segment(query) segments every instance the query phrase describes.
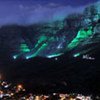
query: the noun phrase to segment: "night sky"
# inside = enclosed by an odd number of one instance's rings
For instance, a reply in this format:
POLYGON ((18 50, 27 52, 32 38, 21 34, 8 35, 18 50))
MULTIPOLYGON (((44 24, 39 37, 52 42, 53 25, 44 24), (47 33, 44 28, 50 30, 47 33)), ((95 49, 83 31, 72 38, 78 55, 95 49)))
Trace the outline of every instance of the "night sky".
POLYGON ((85 6, 94 2, 100 1, 98 0, 0 0, 0 23, 1 25, 8 24, 16 23, 19 24, 30 24, 39 22, 55 20, 62 19, 67 15, 70 13, 75 12, 82 12, 85 6))
POLYGON ((62 5, 66 5, 77 6, 85 5, 89 3, 92 3, 100 0, 0 0, 1 3, 12 4, 16 5, 19 4, 23 4, 29 6, 29 5, 38 4, 44 4, 42 5, 53 3, 62 5))

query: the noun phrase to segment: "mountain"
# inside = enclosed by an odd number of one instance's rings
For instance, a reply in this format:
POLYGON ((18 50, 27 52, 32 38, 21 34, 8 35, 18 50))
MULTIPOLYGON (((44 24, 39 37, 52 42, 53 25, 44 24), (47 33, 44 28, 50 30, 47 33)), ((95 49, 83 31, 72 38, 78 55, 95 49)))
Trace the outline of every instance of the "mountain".
MULTIPOLYGON (((1 57, 8 56, 15 59, 19 58, 28 59, 38 56, 49 58, 59 56, 71 50, 76 50, 74 51, 72 56, 79 51, 80 51, 80 54, 82 54, 86 53, 91 50, 95 48, 89 48, 85 50, 82 51, 83 48, 87 45, 91 45, 97 43, 99 44, 100 40, 99 38, 100 36, 99 34, 100 30, 100 14, 98 2, 97 4, 91 5, 84 10, 83 14, 79 14, 77 13, 71 14, 61 21, 57 21, 49 23, 44 23, 36 24, 28 26, 24 26, 12 25, 2 26, 0 29, 0 45, 2 45, 2 48, 0 49, 1 57), (1 55, 4 54, 6 55, 1 55)), ((96 46, 97 48, 97 45, 96 46)))
POLYGON ((100 70, 99 66, 100 66, 99 60, 100 54, 100 17, 99 4, 97 3, 86 8, 82 14, 79 14, 75 13, 68 16, 62 21, 57 21, 50 23, 43 23, 26 26, 13 25, 9 25, 3 26, 0 29, 0 47, 1 45, 0 52, 0 69, 3 73, 6 78, 14 82, 22 82, 26 86, 28 90, 36 92, 45 92, 64 91, 86 93, 92 94, 91 93, 99 94, 100 92, 100 70))

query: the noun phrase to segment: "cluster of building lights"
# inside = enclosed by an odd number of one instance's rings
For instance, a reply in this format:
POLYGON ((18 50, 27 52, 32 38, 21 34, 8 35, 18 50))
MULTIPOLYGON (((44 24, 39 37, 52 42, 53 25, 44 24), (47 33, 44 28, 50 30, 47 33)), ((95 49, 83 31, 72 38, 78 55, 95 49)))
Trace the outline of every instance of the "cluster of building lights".
POLYGON ((4 80, 0 79, 0 100, 15 100, 15 97, 19 96, 17 95, 26 91, 25 90, 23 87, 23 85, 19 84, 14 85, 11 83, 6 82, 8 81, 2 81, 4 80))
MULTIPOLYGON (((8 81, 3 81, 0 75, 0 100, 95 100, 93 99, 92 99, 92 95, 88 96, 90 95, 85 96, 81 94, 73 93, 68 94, 66 93, 53 93, 45 95, 44 94, 40 94, 36 95, 38 94, 27 93, 25 88, 24 88, 22 84, 18 84, 14 85, 11 83, 6 82, 8 81)), ((96 98, 96 100, 100 100, 100 97, 98 96, 94 98, 96 98)))
POLYGON ((24 95, 26 94, 24 94, 25 92, 25 88, 24 90, 23 85, 19 84, 14 86, 10 83, 5 82, 7 81, 1 81, 0 79, 0 100, 92 100, 91 97, 92 96, 84 96, 81 94, 75 94, 73 93, 69 94, 55 93, 50 94, 46 95, 40 94, 42 95, 36 95, 31 93, 29 94, 24 95))

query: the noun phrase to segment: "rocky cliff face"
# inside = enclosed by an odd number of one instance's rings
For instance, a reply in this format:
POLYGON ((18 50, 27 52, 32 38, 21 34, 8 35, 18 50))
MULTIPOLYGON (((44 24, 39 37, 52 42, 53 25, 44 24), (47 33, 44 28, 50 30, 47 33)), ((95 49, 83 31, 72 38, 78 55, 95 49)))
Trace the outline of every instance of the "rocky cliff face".
POLYGON ((78 53, 83 54, 88 52, 94 49, 96 47, 94 46, 93 48, 89 48, 89 45, 95 44, 95 45, 100 43, 100 16, 99 3, 96 4, 92 5, 91 5, 84 10, 83 14, 72 14, 68 16, 67 17, 65 20, 61 21, 57 21, 50 23, 37 24, 28 26, 19 26, 15 25, 7 26, 2 26, 0 29, 0 43, 1 47, 0 52, 1 53, 0 55, 5 56, 1 54, 3 53, 12 56, 14 59, 22 57, 23 58, 27 59, 32 58, 38 56, 50 58, 54 57, 59 56, 69 51, 73 51, 73 53, 71 54, 78 53), (82 51, 83 47, 84 49, 86 51, 82 51), (86 47, 89 49, 85 49, 86 47))

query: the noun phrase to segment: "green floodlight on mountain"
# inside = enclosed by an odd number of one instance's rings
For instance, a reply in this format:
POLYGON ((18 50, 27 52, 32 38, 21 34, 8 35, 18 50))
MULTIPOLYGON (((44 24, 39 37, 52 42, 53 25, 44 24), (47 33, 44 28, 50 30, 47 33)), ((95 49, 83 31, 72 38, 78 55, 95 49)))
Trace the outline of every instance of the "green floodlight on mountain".
POLYGON ((23 52, 30 52, 30 50, 28 46, 26 45, 28 44, 22 43, 20 46, 20 51, 23 52))

